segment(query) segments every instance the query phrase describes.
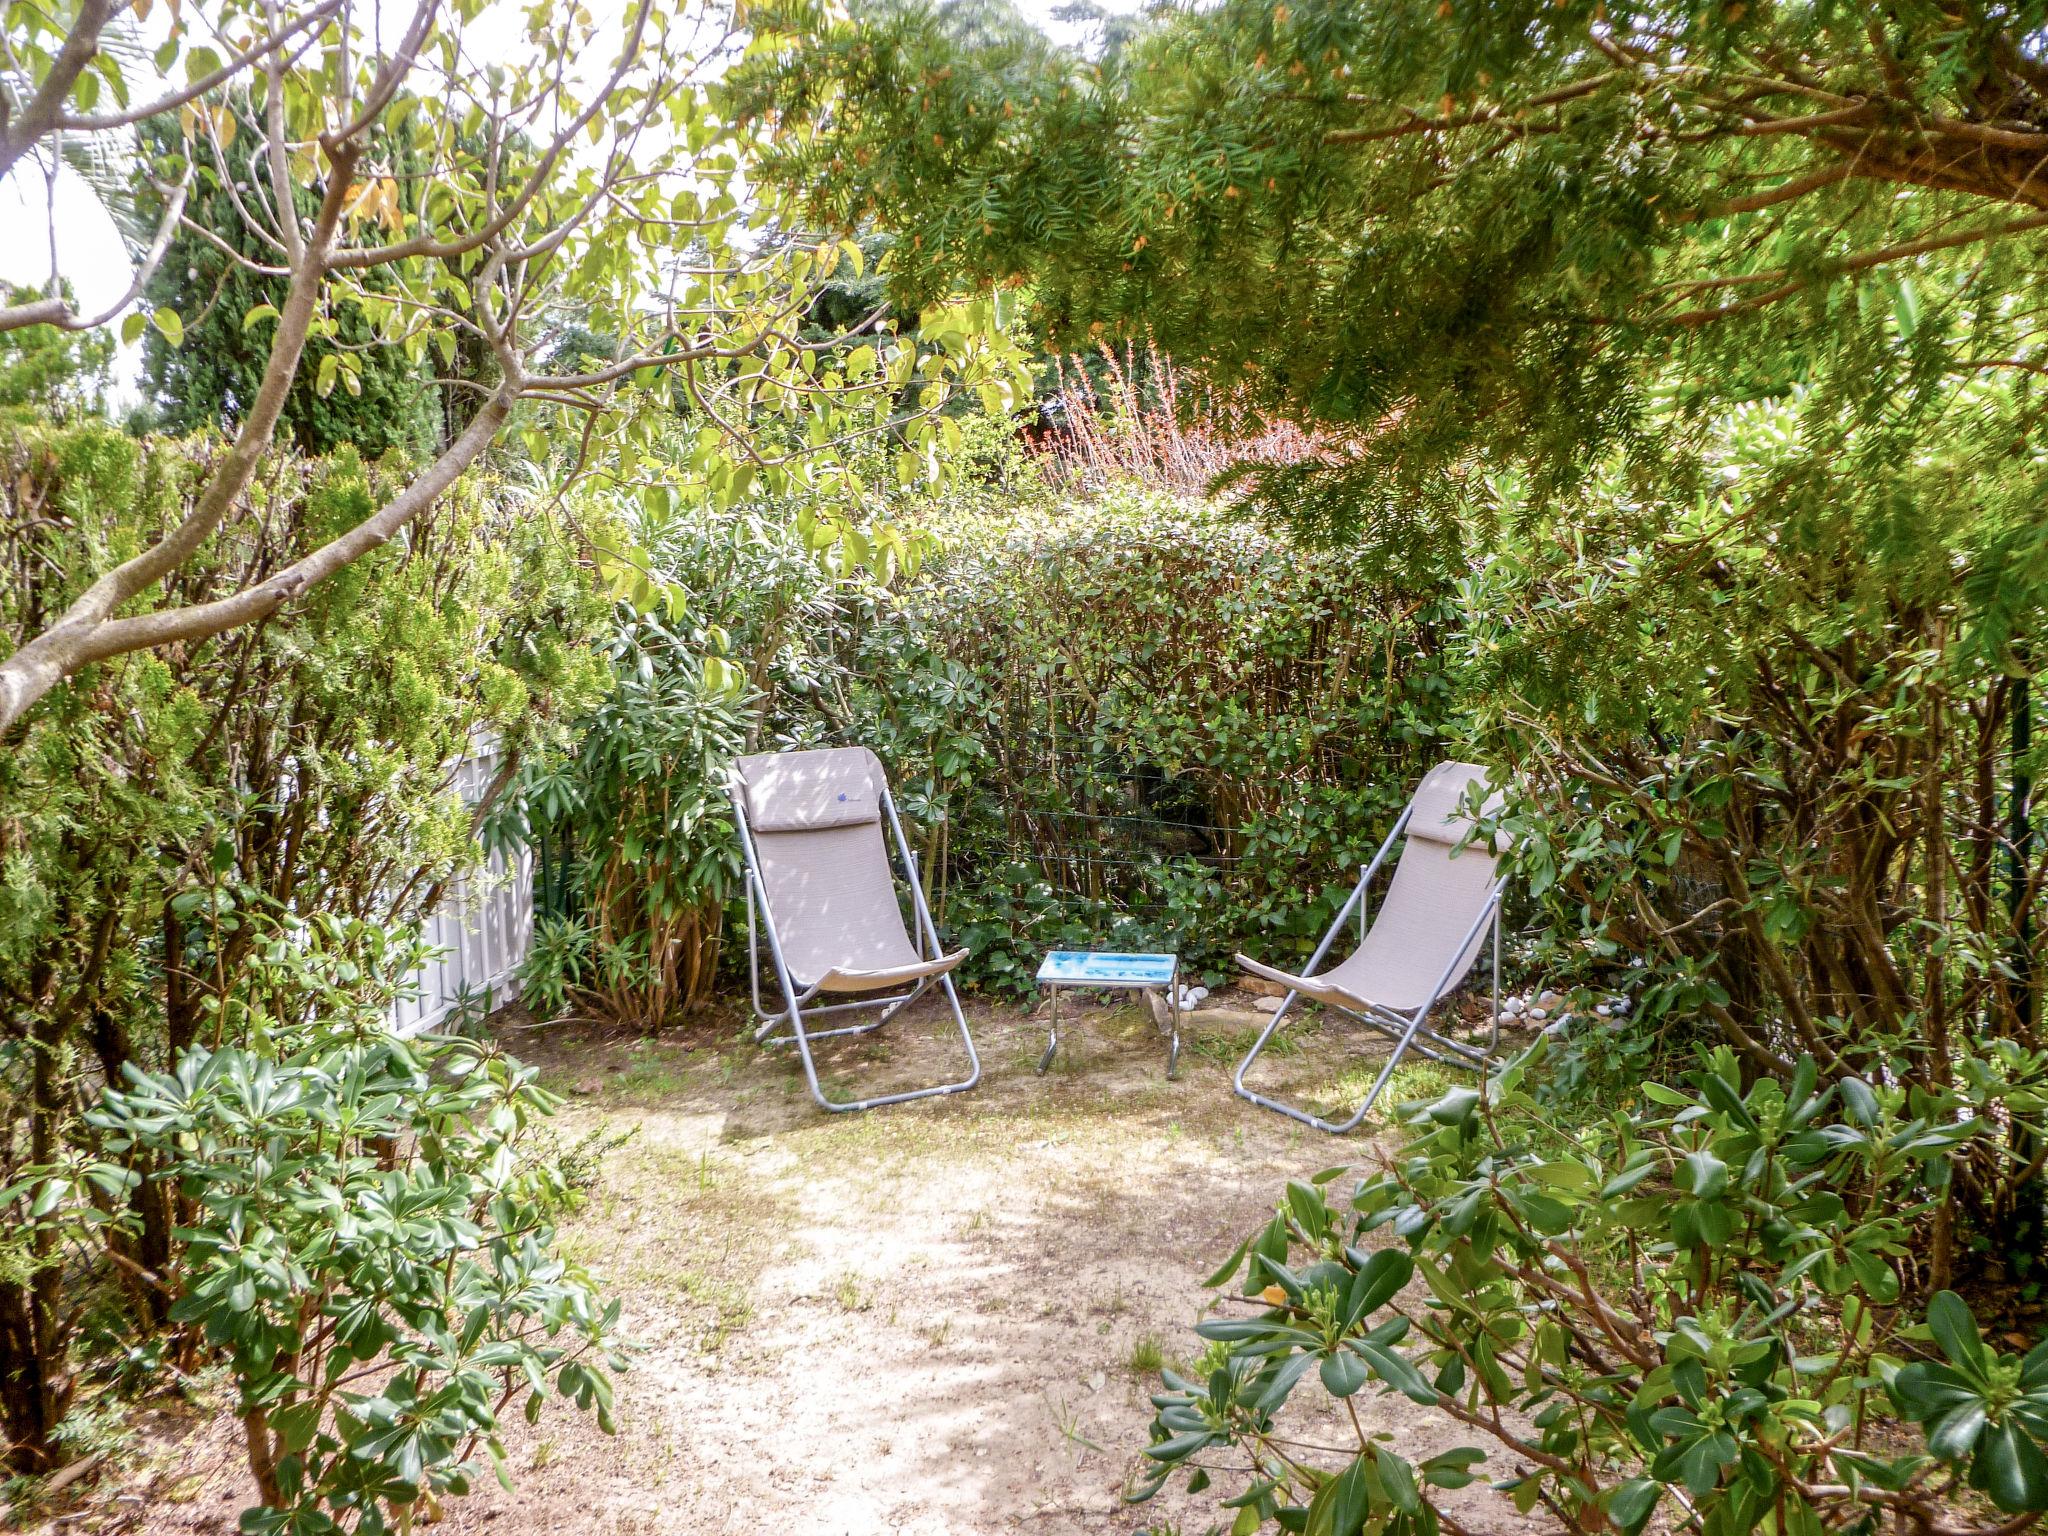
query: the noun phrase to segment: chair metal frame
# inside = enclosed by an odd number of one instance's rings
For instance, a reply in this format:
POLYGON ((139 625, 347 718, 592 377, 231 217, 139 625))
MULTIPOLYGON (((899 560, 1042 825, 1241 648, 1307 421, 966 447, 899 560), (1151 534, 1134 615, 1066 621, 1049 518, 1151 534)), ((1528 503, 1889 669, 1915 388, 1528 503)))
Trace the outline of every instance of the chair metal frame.
MULTIPOLYGON (((727 785, 744 854, 750 984, 758 1045, 796 1045, 811 1095, 825 1111, 843 1113, 967 1091, 978 1085, 983 1070, 950 973, 918 978, 906 992, 804 1008, 821 990, 817 984, 799 991, 789 971, 760 870, 741 780, 735 768, 727 785), (969 1061, 970 1074, 960 1081, 844 1102, 832 1101, 823 1092, 811 1047, 814 1040, 872 1033, 909 1006, 936 980, 945 994, 969 1061), (759 938, 765 935, 785 1006, 772 1012, 765 1008, 761 993, 759 938), (821 1030, 809 1029, 807 1021, 827 1015, 881 1009, 870 1022, 821 1030), (773 1033, 786 1023, 789 1033, 773 1033)), ((916 858, 903 831, 886 778, 878 787, 881 807, 896 844, 911 893, 919 946, 929 945, 928 959, 939 959, 944 953, 926 900, 916 858)))
MULTIPOLYGON (((1475 1071, 1487 1071, 1499 1044, 1501 931, 1501 899, 1508 875, 1502 873, 1492 882, 1481 910, 1462 938, 1424 1004, 1407 1013, 1364 1000, 1363 1010, 1312 998, 1395 1040, 1395 1047, 1357 1111, 1342 1122, 1324 1119, 1311 1111, 1256 1092, 1245 1084, 1246 1075, 1302 993, 1290 990, 1235 1071, 1234 1091, 1245 1100, 1331 1134, 1344 1135, 1362 1123, 1406 1053, 1412 1049, 1430 1060, 1475 1071), (1427 1018, 1460 976, 1462 957, 1490 921, 1492 928, 1491 980, 1493 1003, 1488 1040, 1484 1049, 1450 1038, 1426 1024, 1427 1018)), ((1414 811, 1410 802, 1362 874, 1300 975, 1312 980, 1356 906, 1361 944, 1370 928, 1365 903, 1369 885, 1395 843, 1402 838, 1414 811)))

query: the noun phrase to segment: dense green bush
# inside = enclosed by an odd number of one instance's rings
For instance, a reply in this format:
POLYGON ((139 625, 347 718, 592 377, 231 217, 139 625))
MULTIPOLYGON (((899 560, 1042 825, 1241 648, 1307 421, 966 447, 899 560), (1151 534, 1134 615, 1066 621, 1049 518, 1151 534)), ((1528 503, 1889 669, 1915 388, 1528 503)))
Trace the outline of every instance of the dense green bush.
POLYGON ((549 926, 530 972, 537 1004, 580 998, 645 1023, 700 997, 709 970, 695 959, 718 939, 719 905, 738 893, 722 776, 733 750, 854 742, 872 746, 889 768, 945 930, 974 952, 964 974, 980 986, 1023 992, 1042 952, 1061 945, 1177 949, 1213 978, 1241 943, 1304 956, 1328 921, 1347 870, 1368 854, 1440 745, 1447 711, 1441 596, 1391 591, 1359 560, 1257 533, 1221 511, 1128 487, 1097 501, 1051 502, 1015 452, 983 439, 982 492, 909 508, 852 544, 799 518, 702 511, 670 516, 644 539, 655 577, 646 603, 621 605, 616 695, 589 723, 574 762, 529 771, 521 813, 536 839, 571 831, 575 922, 549 926), (620 947, 647 934, 697 981, 687 986, 620 947))
POLYGON ((1984 1133, 1955 1154, 1955 1183, 1924 1221, 1932 1288, 1987 1265, 2015 1280, 2038 1280, 2041 1248, 2036 1122, 2048 1088, 2032 942, 2048 851, 2028 815, 2012 826, 2014 783, 2040 771, 2040 747, 2015 758, 2012 714, 2046 614, 2039 472, 1982 447, 2025 402, 1980 389, 1967 397, 1979 420, 1947 450, 1886 468, 1895 446, 1829 423, 1824 402, 1798 397, 1733 413, 1717 433, 1694 495, 1650 495, 1615 473, 1566 503, 1523 506, 1510 481, 1493 481, 1489 514, 1510 531, 1465 594, 1471 616, 1458 688, 1493 756, 1517 770, 1526 883, 1558 948, 1595 960, 1641 959, 1639 1000, 1648 1023, 1725 1042, 1752 1073, 1788 1077, 1793 1060, 1811 1055, 1827 1083, 1858 1076, 1939 1097, 1968 1096, 1984 1133))
POLYGON ((417 953, 371 929, 331 920, 266 925, 265 940, 245 964, 258 998, 225 1034, 236 1043, 192 1046, 161 1073, 129 1067, 86 1118, 103 1136, 104 1171, 132 1177, 138 1151, 150 1153, 151 1178, 177 1191, 189 1229, 172 1273, 172 1322, 194 1330, 228 1367, 260 1506, 243 1513, 242 1531, 302 1535, 411 1529, 445 1494, 466 1492, 482 1454, 506 1481, 498 1413, 516 1397, 534 1419, 550 1394, 572 1399, 608 1429, 617 1302, 606 1305, 553 1250, 553 1217, 569 1197, 560 1169, 535 1154, 539 1124, 555 1105, 527 1069, 491 1044, 451 1037, 398 1038, 387 1012, 417 953))
POLYGON ((529 1000, 552 1015, 574 1004, 647 1029, 708 1000, 715 977, 725 904, 735 892, 739 855, 724 788, 724 772, 743 744, 744 715, 736 690, 707 679, 698 635, 625 605, 608 649, 613 663, 612 692, 580 723, 575 747, 564 756, 533 763, 498 830, 560 850, 570 866, 544 894, 556 909, 541 912, 523 974, 529 1000))
MULTIPOLYGON (((166 1071, 192 1049, 239 1047, 251 958, 278 915, 323 913, 377 930, 417 920, 476 858, 475 813, 454 789, 451 770, 481 732, 496 736, 514 762, 598 694, 603 665, 584 645, 604 607, 565 539, 514 490, 480 475, 460 484, 404 536, 306 594, 281 620, 96 666, 53 691, 0 747, 0 1282, 0 1415, 15 1467, 41 1467, 82 1380, 70 1353, 97 1316, 146 1337, 168 1327, 182 1214, 147 1145, 124 1154, 136 1176, 121 1199, 58 1202, 31 1220, 52 1170, 97 1152, 98 1133, 80 1118, 101 1084, 120 1082, 127 1067, 166 1071)), ((35 630, 98 573, 175 524, 218 445, 206 439, 141 441, 93 424, 11 431, 0 446, 0 649, 35 630)), ((173 578, 172 600, 198 603, 261 578, 361 516, 396 472, 341 453, 325 461, 276 460, 253 492, 257 511, 173 578)))
POLYGON ((2008 1516, 2048 1509, 2048 1344, 2021 1360, 1985 1345, 1967 1306, 1951 1291, 1909 1309, 1911 1221, 1949 1180, 1949 1159, 1986 1130, 1970 1099, 1847 1079, 1820 1089, 1814 1060, 1801 1057, 1787 1079, 1748 1082, 1729 1048, 1716 1048, 1682 1090, 1649 1083, 1641 1108, 1577 1126, 1551 1119, 1524 1081, 1545 1054, 1545 1042, 1489 1082, 1411 1109, 1407 1143, 1339 1199, 1341 1168, 1291 1185, 1272 1222, 1241 1246, 1210 1283, 1234 1281, 1250 1311, 1199 1325, 1210 1349, 1191 1373, 1168 1372, 1148 1455, 1158 1466, 1143 1495, 1181 1466, 1206 1484, 1233 1450, 1235 1536, 1267 1524, 1320 1536, 1438 1531, 1438 1492, 1471 1484, 1488 1452, 1468 1446, 1414 1465, 1348 1417, 1357 1441, 1333 1462, 1275 1424, 1293 1394, 1317 1389, 1343 1404, 1364 1389, 1400 1393, 1473 1431, 1508 1463, 1494 1481, 1525 1514, 1540 1505, 1570 1532, 1642 1531, 1655 1515, 1708 1536, 1895 1528, 1960 1532, 2018 1529, 2008 1516), (1898 1446, 1877 1425, 1885 1409, 1924 1432, 1924 1448, 1898 1446), (1971 1521, 1956 1511, 1965 1484, 2000 1511, 1971 1521))
POLYGON ((1329 922, 1347 869, 1367 856, 1441 745, 1449 709, 1440 634, 1447 611, 1428 591, 1390 590, 1363 561, 1345 552, 1304 550, 1215 510, 1126 487, 1097 502, 1074 502, 939 526, 946 553, 862 628, 854 654, 853 731, 889 760, 934 840, 941 912, 987 984, 1021 990, 1044 950, 1061 946, 1177 949, 1213 978, 1240 946, 1303 957, 1329 922))

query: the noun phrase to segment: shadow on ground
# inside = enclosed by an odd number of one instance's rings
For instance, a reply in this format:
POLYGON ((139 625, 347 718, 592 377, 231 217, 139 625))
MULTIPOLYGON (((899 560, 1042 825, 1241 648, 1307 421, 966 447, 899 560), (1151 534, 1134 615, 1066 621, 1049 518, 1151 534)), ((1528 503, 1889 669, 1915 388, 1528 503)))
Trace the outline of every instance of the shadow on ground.
MULTIPOLYGON (((567 1225, 569 1247, 625 1301, 623 1327, 638 1349, 619 1387, 615 1438, 560 1406, 507 1436, 515 1491, 491 1484, 449 1508, 440 1530, 572 1533, 908 1533, 1204 1531, 1232 1517, 1216 1503, 1237 1485, 1130 1506, 1120 1497, 1145 1442, 1158 1361, 1188 1360, 1199 1348, 1191 1328, 1213 1297, 1200 1283, 1245 1231, 1266 1218, 1285 1178, 1370 1154, 1363 1138, 1339 1143, 1233 1098, 1227 1068, 1260 1019, 1247 1009, 1205 1009, 1175 1083, 1149 1018, 1130 1007, 1083 1010, 1052 1073, 1034 1073, 1044 1026, 1014 1010, 977 1004, 970 1013, 987 1072, 977 1092, 852 1115, 827 1115, 812 1103, 790 1056, 748 1045, 732 1015, 648 1041, 575 1021, 535 1028, 501 1015, 511 1045, 568 1098, 564 1136, 630 1136, 604 1152, 587 1207, 567 1225)), ((874 1038, 832 1043, 819 1058, 827 1080, 870 1092, 959 1076, 958 1042, 942 1009, 925 1003, 874 1038)), ((1273 1083, 1332 1094, 1362 1080, 1357 1037, 1313 1027, 1273 1066, 1273 1083)), ((217 1444, 210 1474, 188 1478, 153 1530, 224 1530, 247 1496, 237 1463, 217 1444)), ((1386 1430, 1413 1460, 1461 1442, 1398 1397, 1360 1404, 1369 1430, 1386 1430)), ((1460 1495, 1469 1529, 1504 1533, 1525 1528, 1505 1503, 1478 1487, 1460 1495)), ((1337 1442, 1337 1426, 1303 1414, 1294 1434, 1337 1442)), ((1439 1091, 1425 1066, 1395 1085, 1409 1097, 1439 1091)))

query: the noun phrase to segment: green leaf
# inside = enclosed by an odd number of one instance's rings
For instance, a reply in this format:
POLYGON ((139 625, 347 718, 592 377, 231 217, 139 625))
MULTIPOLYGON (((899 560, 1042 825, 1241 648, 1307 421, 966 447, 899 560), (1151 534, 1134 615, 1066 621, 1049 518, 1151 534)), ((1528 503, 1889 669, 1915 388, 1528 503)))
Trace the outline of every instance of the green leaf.
POLYGON ((1222 1265, 1202 1283, 1205 1288, 1218 1288, 1228 1283, 1242 1264, 1253 1239, 1250 1235, 1241 1241, 1222 1265))
POLYGON ((1411 1514, 1420 1513, 1421 1499, 1413 1469, 1406 1460, 1384 1446, 1376 1450, 1377 1468, 1381 1483, 1391 1500, 1401 1511, 1411 1514))
POLYGON ((1999 1508, 2010 1513, 2048 1509, 2048 1461, 2022 1426, 2010 1420, 1987 1429, 1971 1467, 1971 1485, 1988 1494, 1999 1508))
POLYGON ((1641 1530, 1654 1510, 1663 1492, 1663 1485, 1649 1477, 1634 1477, 1616 1486, 1606 1495, 1605 1508, 1611 1521, 1625 1532, 1634 1533, 1641 1530))
POLYGON ((1934 1340, 1951 1362, 1961 1371, 1981 1379, 1986 1367, 1985 1353, 1977 1325, 1966 1302, 1953 1291, 1942 1290, 1929 1301, 1927 1323, 1934 1340))
POLYGON ((1371 1364, 1376 1375, 1414 1402, 1433 1407, 1437 1404, 1437 1393, 1406 1358, 1387 1348, 1360 1340, 1350 1345, 1371 1364))
POLYGON ((152 312, 150 320, 173 348, 181 346, 184 336, 183 322, 176 310, 166 307, 159 307, 152 312))
POLYGON ((1371 1509, 1372 1499, 1371 1471, 1362 1455, 1354 1460, 1319 1489, 1309 1505, 1304 1529, 1308 1536, 1358 1536, 1371 1509))
POLYGON ((1363 1387, 1370 1377, 1366 1363, 1351 1351, 1341 1348, 1322 1359, 1319 1373, 1323 1386, 1334 1397, 1349 1398, 1363 1387))
POLYGON ((1410 1282, 1414 1271, 1413 1261, 1404 1250, 1388 1248, 1374 1251, 1358 1269, 1351 1282, 1345 1305, 1345 1319, 1348 1327, 1381 1307, 1410 1282))
POLYGON ((1681 1187, 1700 1199, 1717 1198, 1726 1191, 1728 1183, 1728 1171, 1725 1163, 1710 1151, 1702 1149, 1686 1153, 1682 1161, 1682 1169, 1679 1181, 1681 1187))
POLYGON ((1980 1401, 1970 1403, 1940 1419, 1927 1437, 1927 1448, 1931 1454, 1944 1460, 1959 1460, 1969 1455, 1975 1447, 1986 1424, 1988 1416, 1986 1406, 1980 1401))

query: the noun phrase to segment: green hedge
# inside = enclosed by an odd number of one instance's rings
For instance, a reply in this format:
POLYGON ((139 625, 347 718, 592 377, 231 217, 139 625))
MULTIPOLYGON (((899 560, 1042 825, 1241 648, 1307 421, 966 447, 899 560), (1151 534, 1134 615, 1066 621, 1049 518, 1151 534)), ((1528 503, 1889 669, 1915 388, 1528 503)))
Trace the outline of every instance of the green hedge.
MULTIPOLYGON (((1062 946, 1177 949, 1213 981, 1239 947, 1301 958, 1328 924, 1347 872, 1370 853, 1433 756, 1448 703, 1432 603, 1379 590, 1351 553, 1304 551, 1210 509, 1127 491, 1103 500, 972 519, 941 529, 947 549, 923 577, 866 617, 853 648, 850 732, 882 754, 933 849, 939 911, 951 936, 974 949, 973 977, 1000 990, 1023 988, 1044 951, 1062 946)), ((791 710, 776 723, 801 737, 817 722, 791 710)))
MULTIPOLYGON (((1437 637, 1440 598, 1385 589, 1353 554, 1305 551, 1210 509, 1131 490, 1094 502, 1053 502, 1004 488, 1002 506, 929 506, 899 524, 908 552, 842 572, 844 549, 816 550, 797 520, 753 513, 680 515, 647 544, 665 586, 660 617, 628 609, 620 622, 618 695, 590 721, 576 761, 530 774, 520 807, 529 837, 602 855, 626 835, 663 853, 638 896, 650 931, 700 895, 726 899, 727 932, 739 916, 720 760, 697 747, 720 736, 736 702, 749 749, 864 742, 886 762, 926 869, 942 931, 974 952, 965 978, 1001 993, 1026 991, 1040 955, 1054 947, 1175 948, 1211 981, 1227 973, 1237 947, 1302 959, 1328 922, 1347 876, 1372 851, 1425 766, 1446 750, 1438 736, 1450 707, 1437 637), (623 793, 619 779, 637 776, 665 789, 657 802, 623 793), (614 811, 625 803, 655 812, 621 832, 614 811)), ((558 1004, 571 994, 613 1016, 647 1018, 619 997, 616 979, 644 969, 623 941, 616 860, 572 858, 570 920, 546 925, 532 975, 537 997, 558 1004)))

